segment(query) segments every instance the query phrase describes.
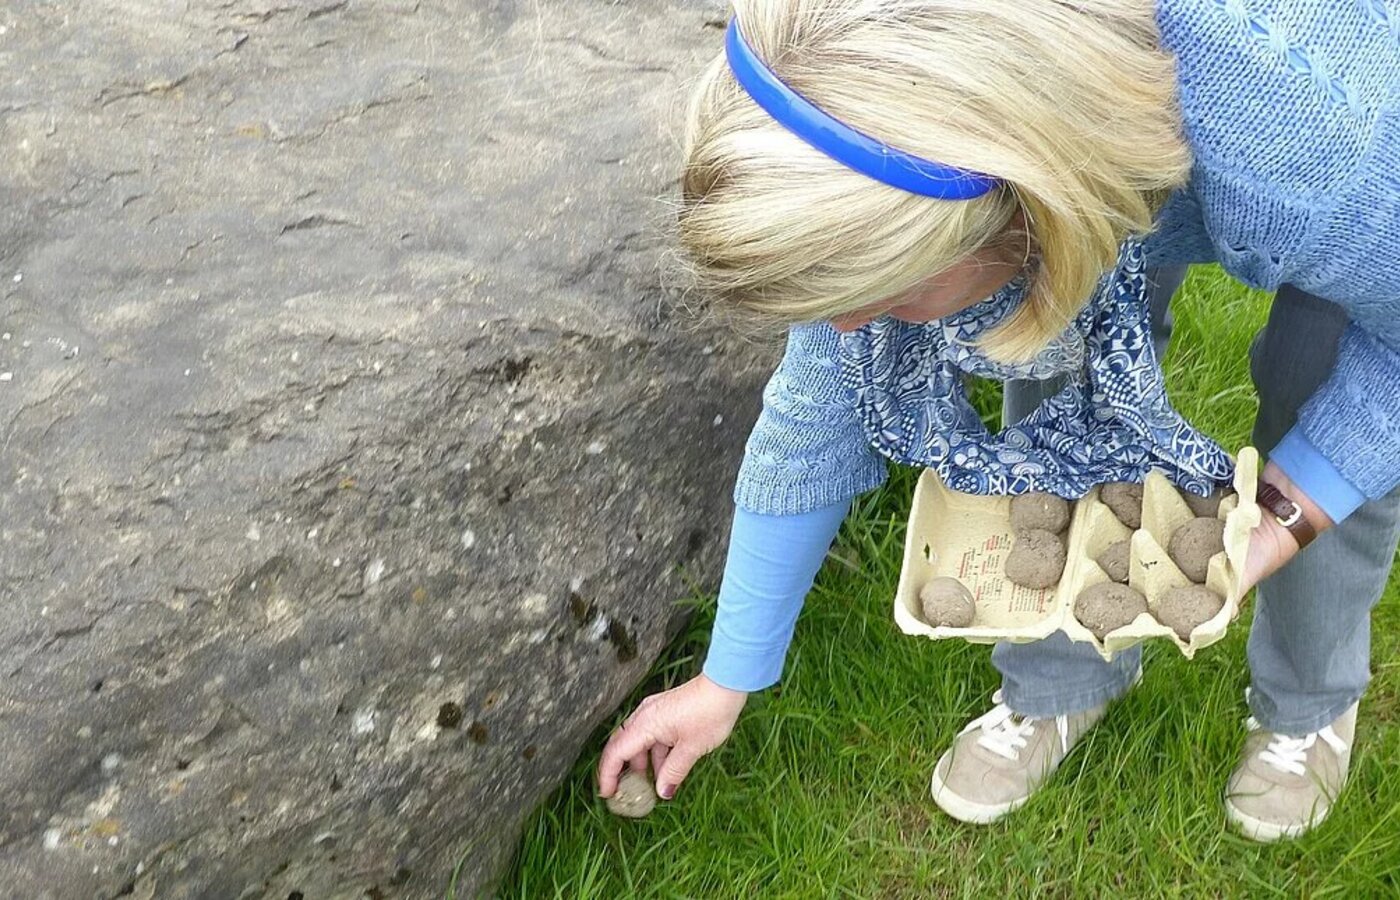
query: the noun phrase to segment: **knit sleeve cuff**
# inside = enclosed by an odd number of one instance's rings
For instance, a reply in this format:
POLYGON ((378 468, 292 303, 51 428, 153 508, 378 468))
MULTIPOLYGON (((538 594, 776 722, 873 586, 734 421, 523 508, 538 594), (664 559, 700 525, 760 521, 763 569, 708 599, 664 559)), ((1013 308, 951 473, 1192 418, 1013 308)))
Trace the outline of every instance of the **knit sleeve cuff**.
POLYGON ((1270 453, 1269 457, 1300 490, 1328 515, 1334 523, 1342 521, 1364 503, 1366 498, 1307 438, 1299 426, 1295 426, 1270 453))
POLYGON ((1383 497, 1400 482, 1400 354, 1353 324, 1347 328, 1341 341, 1333 374, 1299 411, 1297 427, 1320 458, 1325 458, 1340 477, 1370 500, 1383 497))
POLYGON ((817 477, 806 479, 779 480, 752 476, 746 467, 742 467, 732 497, 737 507, 748 511, 770 515, 797 515, 841 503, 882 485, 888 478, 887 465, 883 457, 868 452, 860 458, 855 468, 844 471, 815 473, 817 477))

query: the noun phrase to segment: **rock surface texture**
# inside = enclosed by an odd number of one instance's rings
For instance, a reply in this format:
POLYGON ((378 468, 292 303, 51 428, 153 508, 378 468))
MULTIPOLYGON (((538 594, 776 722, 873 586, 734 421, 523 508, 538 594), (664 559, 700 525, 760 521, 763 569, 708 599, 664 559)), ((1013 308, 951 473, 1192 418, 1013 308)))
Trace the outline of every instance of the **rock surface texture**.
POLYGON ((443 897, 458 863, 457 897, 488 892, 515 847, 521 821, 565 775, 590 732, 615 708, 683 620, 674 602, 718 574, 734 468, 776 354, 709 331, 677 313, 662 262, 685 84, 721 42, 721 6, 680 0, 482 0, 451 5, 394 0, 259 0, 58 4, 19 1, 0 10, 0 607, 0 869, 8 897, 216 898, 443 897))

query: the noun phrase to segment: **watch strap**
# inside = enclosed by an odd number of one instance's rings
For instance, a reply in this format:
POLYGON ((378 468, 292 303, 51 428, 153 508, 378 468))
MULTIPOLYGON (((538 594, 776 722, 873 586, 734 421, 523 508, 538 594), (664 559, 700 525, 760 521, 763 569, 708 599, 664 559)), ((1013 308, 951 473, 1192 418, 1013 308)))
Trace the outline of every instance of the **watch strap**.
POLYGON ((1257 501, 1261 507, 1276 517, 1277 522, 1291 533, 1297 542, 1300 550, 1308 545, 1317 535, 1316 529, 1308 520, 1300 504, 1284 495, 1276 486, 1261 479, 1258 483, 1257 501))

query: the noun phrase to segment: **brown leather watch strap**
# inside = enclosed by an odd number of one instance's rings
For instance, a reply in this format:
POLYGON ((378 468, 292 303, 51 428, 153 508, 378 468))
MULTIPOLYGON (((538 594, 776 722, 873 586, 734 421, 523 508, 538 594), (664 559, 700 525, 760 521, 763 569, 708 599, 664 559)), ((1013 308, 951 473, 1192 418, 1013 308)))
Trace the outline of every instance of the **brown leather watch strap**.
POLYGON ((1277 521, 1291 533, 1297 542, 1300 550, 1308 545, 1317 535, 1315 528, 1307 519, 1300 504, 1284 495, 1277 487, 1261 479, 1258 483, 1257 501, 1261 507, 1274 515, 1277 521))

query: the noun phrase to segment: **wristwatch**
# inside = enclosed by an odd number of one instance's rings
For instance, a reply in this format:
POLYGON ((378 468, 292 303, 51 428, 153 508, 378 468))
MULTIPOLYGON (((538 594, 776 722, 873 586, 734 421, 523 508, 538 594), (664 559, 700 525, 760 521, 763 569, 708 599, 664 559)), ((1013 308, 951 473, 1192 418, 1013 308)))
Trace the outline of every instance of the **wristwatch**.
POLYGON ((1308 545, 1317 535, 1316 530, 1306 517, 1300 504, 1284 495, 1277 487, 1261 479, 1258 483, 1257 501, 1261 507, 1274 515, 1279 524, 1289 531, 1297 542, 1300 550, 1308 545))

